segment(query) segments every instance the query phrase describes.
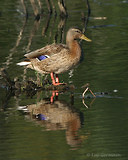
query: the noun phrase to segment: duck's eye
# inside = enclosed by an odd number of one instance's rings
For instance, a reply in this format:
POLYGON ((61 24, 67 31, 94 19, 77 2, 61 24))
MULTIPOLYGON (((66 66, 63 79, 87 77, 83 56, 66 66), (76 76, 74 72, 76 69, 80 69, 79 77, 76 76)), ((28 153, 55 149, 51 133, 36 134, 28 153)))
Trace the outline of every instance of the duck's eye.
POLYGON ((78 30, 77 30, 74 32, 80 33, 82 33, 78 30))

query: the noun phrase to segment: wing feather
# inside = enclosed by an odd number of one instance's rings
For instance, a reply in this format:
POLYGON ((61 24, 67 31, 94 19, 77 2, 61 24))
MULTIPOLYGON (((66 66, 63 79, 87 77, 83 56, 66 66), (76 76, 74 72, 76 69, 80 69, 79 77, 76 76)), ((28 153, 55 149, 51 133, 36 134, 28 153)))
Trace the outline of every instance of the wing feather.
POLYGON ((62 52, 60 51, 67 48, 67 46, 66 45, 60 44, 50 44, 52 45, 48 45, 40 49, 38 49, 29 53, 25 54, 24 56, 28 58, 29 59, 37 58, 38 57, 42 55, 46 55, 51 56, 54 54, 56 54, 60 52, 62 52))

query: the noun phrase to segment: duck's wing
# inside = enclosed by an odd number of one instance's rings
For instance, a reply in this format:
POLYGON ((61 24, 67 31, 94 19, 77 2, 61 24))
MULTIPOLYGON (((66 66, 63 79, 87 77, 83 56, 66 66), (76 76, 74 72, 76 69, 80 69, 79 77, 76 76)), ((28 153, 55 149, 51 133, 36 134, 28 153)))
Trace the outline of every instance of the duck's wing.
POLYGON ((49 57, 53 55, 53 54, 57 54, 58 53, 62 51, 60 50, 64 50, 62 49, 67 48, 67 46, 63 44, 50 44, 52 45, 48 45, 40 49, 38 49, 29 53, 25 54, 24 56, 28 58, 29 59, 37 58, 43 55, 49 56, 49 57))

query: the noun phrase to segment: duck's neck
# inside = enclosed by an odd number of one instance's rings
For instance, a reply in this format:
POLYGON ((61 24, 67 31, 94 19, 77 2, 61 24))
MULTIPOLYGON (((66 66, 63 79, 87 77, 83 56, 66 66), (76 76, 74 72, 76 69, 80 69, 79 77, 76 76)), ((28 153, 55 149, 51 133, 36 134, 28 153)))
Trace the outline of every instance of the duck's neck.
POLYGON ((71 56, 78 57, 82 56, 81 55, 81 49, 79 43, 78 44, 77 40, 69 40, 71 41, 66 41, 68 47, 70 51, 71 56))

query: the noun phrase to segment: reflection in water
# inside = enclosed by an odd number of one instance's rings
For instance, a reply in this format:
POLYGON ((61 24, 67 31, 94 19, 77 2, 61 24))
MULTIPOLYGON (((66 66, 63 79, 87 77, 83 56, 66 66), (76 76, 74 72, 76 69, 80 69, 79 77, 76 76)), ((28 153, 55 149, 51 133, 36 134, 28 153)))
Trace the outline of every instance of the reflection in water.
MULTIPOLYGON (((46 131, 61 130, 66 130, 66 138, 67 144, 68 144, 75 149, 77 149, 80 145, 82 141, 82 139, 79 135, 78 137, 78 131, 81 127, 81 123, 82 123, 80 114, 77 113, 71 106, 71 105, 63 101, 58 100, 57 97, 51 104, 51 98, 47 99, 43 99, 35 104, 31 104, 26 106, 27 107, 18 107, 19 110, 22 110, 27 113, 27 118, 31 119, 36 121, 36 125, 37 124, 44 127, 46 131)), ((54 95, 58 92, 54 92, 51 97, 52 97, 53 100, 53 95, 54 95)))
POLYGON ((28 53, 30 51, 30 47, 32 43, 32 40, 39 27, 40 23, 40 18, 39 20, 35 20, 33 26, 32 30, 31 30, 29 38, 28 43, 26 50, 28 53))
MULTIPOLYGON (((75 94, 77 97, 77 104, 75 104, 75 108, 80 108, 86 118, 86 123, 80 130, 81 124, 80 117, 78 113, 70 108, 70 105, 56 99, 51 105, 50 100, 43 100, 36 104, 35 103, 36 110, 32 106, 27 108, 27 112, 31 107, 31 111, 26 115, 39 125, 39 127, 24 121, 24 117, 15 110, 16 106, 20 106, 15 103, 16 99, 12 97, 12 93, 6 93, 4 85, 0 85, 0 120, 0 138, 1 142, 0 149, 0 159, 29 159, 33 160, 36 156, 36 160, 44 159, 48 159, 52 160, 61 158, 59 159, 95 159, 95 157, 99 157, 99 159, 103 159, 103 154, 110 159, 114 159, 115 158, 110 156, 114 153, 116 158, 119 154, 121 155, 120 159, 126 159, 127 155, 128 123, 127 83, 127 65, 128 55, 126 54, 127 48, 127 39, 128 35, 127 28, 128 24, 127 17, 127 1, 106 1, 93 0, 95 1, 90 1, 91 13, 88 26, 89 35, 93 40, 92 44, 83 46, 83 51, 87 51, 83 62, 80 67, 74 70, 74 75, 72 78, 73 83, 76 87, 75 94), (85 108, 81 104, 80 93, 82 89, 80 91, 81 84, 88 82, 93 86, 92 90, 96 92, 96 97, 92 107, 85 111, 85 108), (66 132, 67 143, 76 148, 82 143, 82 146, 76 152, 69 151, 64 139, 62 141, 62 132, 66 132), (83 135, 87 134, 88 129, 91 134, 88 139, 83 142, 81 137, 77 136, 79 131, 83 135), (118 92, 111 95, 104 93, 106 92, 113 91, 115 88, 118 92), (50 132, 41 132, 40 125, 50 132), (65 121, 61 122, 60 117, 64 115, 65 113, 65 121), (57 135, 57 136, 52 137, 53 143, 49 144, 51 141, 51 135, 57 135), (57 105, 63 104, 62 110, 57 105), (56 139, 59 140, 59 145, 56 143, 56 139), (36 115, 32 115, 34 111, 36 115), (55 112, 50 112, 53 109, 55 112), (67 157, 63 156, 61 155, 67 155, 67 157), (44 105, 48 105, 46 106, 41 108, 44 105), (55 129, 56 131, 51 131, 55 129)), ((66 27, 62 29, 58 27, 60 21, 59 17, 54 20, 51 15, 47 31, 42 38, 42 30, 45 31, 46 21, 48 19, 48 15, 42 13, 38 29, 38 27, 34 29, 34 19, 32 15, 24 17, 16 11, 23 6, 17 8, 17 6, 19 1, 1 1, 0 9, 1 35, 0 43, 1 57, 1 68, 5 67, 12 77, 20 76, 21 72, 18 73, 19 69, 15 68, 16 64, 27 49, 35 49, 46 44, 54 41, 58 43, 60 36, 63 42, 63 32, 61 37, 60 33, 70 27, 76 25, 81 28, 87 25, 81 21, 81 12, 83 12, 83 20, 87 20, 85 16, 87 13, 83 3, 85 1, 66 1, 69 13, 69 16, 66 20, 66 27), (31 35, 32 31, 36 32, 31 35), (32 46, 29 42, 33 42, 32 46), (26 21, 26 17, 29 19, 26 21)), ((17 94, 21 99, 17 98, 21 104, 27 103, 29 100, 22 95, 17 94)), ((87 105, 92 99, 85 95, 84 100, 87 105)), ((24 1, 27 9, 30 13, 29 1, 24 1)), ((46 8, 43 2, 42 9, 46 8)), ((30 101, 34 106, 33 98, 30 101)), ((65 80, 67 75, 64 75, 65 80)), ((72 71, 70 75, 72 76, 72 71)))
MULTIPOLYGON (((45 10, 41 7, 43 6, 44 8, 44 3, 42 6, 42 2, 39 0, 30 0, 30 1, 33 11, 34 14, 36 19, 38 19, 43 12, 45 10)), ((68 16, 68 15, 65 2, 64 0, 58 0, 58 9, 59 7, 60 15, 61 17, 65 17, 68 16)), ((53 2, 53 0, 45 0, 45 4, 46 3, 49 14, 55 13, 53 14, 57 15, 57 13, 56 8, 54 3, 57 3, 57 2, 53 2)), ((23 0, 21 0, 21 2, 24 12, 27 18, 28 14, 27 7, 25 1, 23 0)))

